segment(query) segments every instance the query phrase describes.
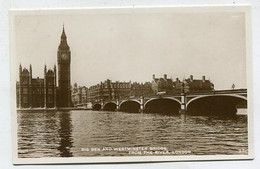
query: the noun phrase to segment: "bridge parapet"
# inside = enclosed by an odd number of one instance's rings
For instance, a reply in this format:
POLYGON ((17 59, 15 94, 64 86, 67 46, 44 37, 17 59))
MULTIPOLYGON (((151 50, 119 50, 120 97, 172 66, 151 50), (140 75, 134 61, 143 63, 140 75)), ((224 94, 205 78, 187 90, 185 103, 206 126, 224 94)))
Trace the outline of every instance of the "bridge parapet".
POLYGON ((215 89, 214 94, 228 94, 243 93, 247 93, 247 89, 233 89, 229 90, 216 90, 215 89))

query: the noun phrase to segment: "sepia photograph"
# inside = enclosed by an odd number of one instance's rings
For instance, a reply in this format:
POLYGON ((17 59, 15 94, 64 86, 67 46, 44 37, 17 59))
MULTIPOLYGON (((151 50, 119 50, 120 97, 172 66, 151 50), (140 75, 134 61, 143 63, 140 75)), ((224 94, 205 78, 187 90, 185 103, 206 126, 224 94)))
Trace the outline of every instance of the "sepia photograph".
POLYGON ((100 8, 76 9, 28 10, 10 10, 11 73, 11 103, 13 147, 13 164, 22 164, 132 162, 202 160, 253 159, 254 155, 253 140, 253 112, 250 10, 250 6, 215 6, 193 7, 184 7, 100 8))

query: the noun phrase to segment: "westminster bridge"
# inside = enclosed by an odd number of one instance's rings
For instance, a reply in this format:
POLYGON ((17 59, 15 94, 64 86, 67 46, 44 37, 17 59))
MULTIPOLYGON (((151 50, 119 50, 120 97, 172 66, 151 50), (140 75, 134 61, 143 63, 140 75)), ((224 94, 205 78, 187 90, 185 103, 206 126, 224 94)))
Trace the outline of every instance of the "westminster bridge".
POLYGON ((206 114, 215 113, 221 114, 222 113, 226 114, 227 113, 234 114, 237 112, 237 108, 247 108, 247 89, 234 89, 232 90, 217 90, 204 93, 186 93, 172 95, 168 94, 155 95, 151 96, 132 97, 125 99, 121 99, 105 101, 95 102, 92 103, 92 110, 116 111, 135 112, 158 113, 182 113, 201 114, 208 113, 206 114))

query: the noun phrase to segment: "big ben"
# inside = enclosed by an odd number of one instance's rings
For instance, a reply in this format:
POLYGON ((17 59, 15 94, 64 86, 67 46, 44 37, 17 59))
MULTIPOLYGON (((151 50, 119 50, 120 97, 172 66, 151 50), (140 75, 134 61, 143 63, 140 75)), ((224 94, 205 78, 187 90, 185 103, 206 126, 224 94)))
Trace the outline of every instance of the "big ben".
POLYGON ((71 92, 70 88, 71 84, 70 67, 71 59, 71 53, 70 48, 67 43, 67 38, 65 32, 64 27, 63 25, 63 30, 62 32, 60 44, 58 48, 57 56, 58 66, 58 97, 59 107, 71 107, 71 92))

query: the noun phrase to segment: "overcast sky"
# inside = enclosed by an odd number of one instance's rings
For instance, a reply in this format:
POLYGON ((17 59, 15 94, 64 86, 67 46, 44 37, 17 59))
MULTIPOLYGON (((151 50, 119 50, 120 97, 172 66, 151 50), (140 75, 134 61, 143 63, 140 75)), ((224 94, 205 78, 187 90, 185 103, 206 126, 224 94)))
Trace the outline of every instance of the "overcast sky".
POLYGON ((15 22, 15 46, 17 61, 17 73, 19 63, 27 67, 32 63, 33 73, 33 77, 43 77, 44 63, 49 68, 56 64, 57 60, 57 49, 60 42, 60 38, 62 31, 62 26, 64 22, 68 43, 71 49, 71 75, 72 85, 75 81, 80 85, 84 85, 88 87, 106 79, 125 81, 134 81, 143 82, 152 80, 152 73, 159 77, 165 74, 174 79, 178 77, 182 79, 192 74, 195 79, 200 79, 204 75, 214 83, 216 89, 230 89, 233 83, 239 88, 246 88, 246 60, 245 37, 245 27, 244 14, 240 13, 225 13, 193 13, 127 14, 86 14, 82 15, 78 14, 70 15, 31 15, 17 16, 15 22))

